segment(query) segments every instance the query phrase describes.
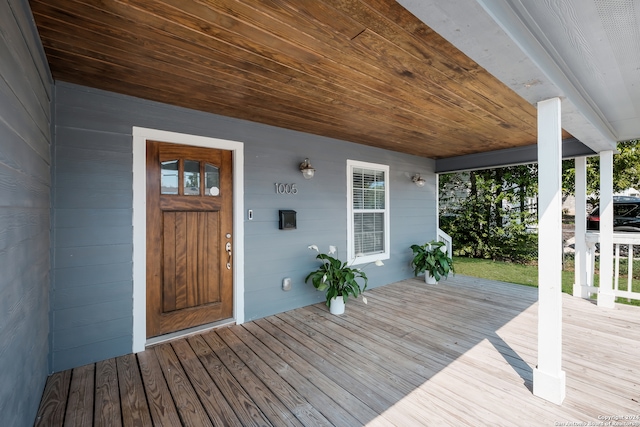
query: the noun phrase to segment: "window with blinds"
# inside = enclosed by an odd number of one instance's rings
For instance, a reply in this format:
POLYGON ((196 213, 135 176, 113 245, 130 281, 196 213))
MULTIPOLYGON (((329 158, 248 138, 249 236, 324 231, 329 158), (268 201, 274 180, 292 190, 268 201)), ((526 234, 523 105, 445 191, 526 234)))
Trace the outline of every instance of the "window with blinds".
POLYGON ((373 262, 377 259, 389 259, 389 227, 388 202, 389 198, 388 181, 388 166, 354 161, 348 161, 349 202, 348 237, 349 256, 357 263, 373 262))

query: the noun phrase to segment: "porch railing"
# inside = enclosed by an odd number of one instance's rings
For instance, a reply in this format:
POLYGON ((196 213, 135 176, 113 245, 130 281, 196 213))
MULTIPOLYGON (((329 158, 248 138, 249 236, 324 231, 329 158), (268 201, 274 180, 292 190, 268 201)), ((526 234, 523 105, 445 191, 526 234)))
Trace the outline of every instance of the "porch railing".
MULTIPOLYGON (((632 287, 633 279, 634 246, 640 247, 640 233, 613 233, 614 253, 613 292, 616 297, 640 300, 640 292, 634 292, 632 287), (621 270, 620 272, 621 260, 626 258, 627 262, 627 278, 626 283, 620 283, 621 270), (624 249, 626 249, 627 255, 623 256, 624 249)), ((600 233, 596 232, 586 232, 587 254, 587 280, 586 287, 590 293, 597 293, 598 288, 594 286, 596 247, 596 243, 600 244, 600 233)), ((640 258, 634 260, 640 262, 640 258)))
POLYGON ((453 253, 452 248, 452 237, 445 232, 439 228, 437 230, 437 241, 440 241, 445 243, 446 250, 449 257, 452 257, 453 253))

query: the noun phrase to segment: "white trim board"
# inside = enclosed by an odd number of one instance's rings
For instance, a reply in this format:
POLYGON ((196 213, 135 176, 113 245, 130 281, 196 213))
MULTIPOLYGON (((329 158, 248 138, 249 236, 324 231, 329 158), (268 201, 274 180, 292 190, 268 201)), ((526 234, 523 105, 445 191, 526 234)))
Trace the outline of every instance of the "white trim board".
POLYGON ((146 144, 147 140, 153 140, 180 144, 228 150, 232 151, 234 196, 233 205, 233 228, 235 249, 233 253, 234 287, 234 320, 238 325, 244 322, 244 246, 244 168, 244 144, 240 142, 144 128, 134 126, 132 130, 133 140, 133 334, 132 351, 136 353, 144 350, 147 342, 146 337, 146 144))
MULTIPOLYGON (((389 165, 360 161, 347 159, 346 163, 347 187, 347 254, 350 264, 357 264, 356 265, 374 262, 380 260, 389 259, 391 251, 390 246, 390 217, 391 213, 390 202, 390 169, 389 165), (354 244, 354 219, 353 196, 353 168, 371 169, 384 172, 385 180, 385 196, 384 219, 384 252, 359 256, 355 253, 354 244)), ((374 212, 379 210, 369 210, 369 212, 374 212)))

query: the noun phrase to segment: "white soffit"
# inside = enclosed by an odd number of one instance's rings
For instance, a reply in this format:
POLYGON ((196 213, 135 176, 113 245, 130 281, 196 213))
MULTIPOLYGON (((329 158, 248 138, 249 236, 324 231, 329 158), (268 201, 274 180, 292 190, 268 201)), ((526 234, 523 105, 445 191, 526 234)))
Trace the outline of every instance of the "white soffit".
POLYGON ((399 3, 497 78, 533 105, 539 101, 558 96, 562 98, 562 127, 594 151, 615 150, 615 142, 640 137, 640 28, 638 24, 640 0, 503 0, 398 0, 399 3))

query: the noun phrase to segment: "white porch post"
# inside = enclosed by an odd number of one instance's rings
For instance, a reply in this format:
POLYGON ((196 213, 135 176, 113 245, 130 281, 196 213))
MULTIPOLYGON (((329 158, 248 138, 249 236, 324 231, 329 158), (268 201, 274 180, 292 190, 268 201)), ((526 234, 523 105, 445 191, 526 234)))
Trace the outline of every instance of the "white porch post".
POLYGON ((579 157, 574 159, 575 165, 575 275, 573 289, 573 296, 584 298, 589 298, 589 291, 587 287, 587 248, 585 236, 586 232, 586 198, 587 194, 586 181, 586 171, 587 161, 586 157, 579 157))
POLYGON ((615 297, 613 290, 613 216, 613 151, 604 151, 600 153, 600 201, 599 205, 600 221, 600 254, 599 287, 597 301, 597 305, 601 307, 614 308, 615 297))
POLYGON ((439 174, 435 173, 435 202, 436 200, 435 207, 435 214, 436 222, 435 220, 436 230, 436 234, 438 233, 439 229, 439 174))
POLYGON ((539 272, 538 344, 538 363, 533 372, 533 394, 556 404, 561 404, 566 394, 566 373, 561 369, 562 355, 562 297, 561 293, 562 245, 562 217, 561 172, 562 149, 561 132, 561 102, 558 97, 538 102, 538 153, 539 175, 539 230, 538 265, 539 272))

